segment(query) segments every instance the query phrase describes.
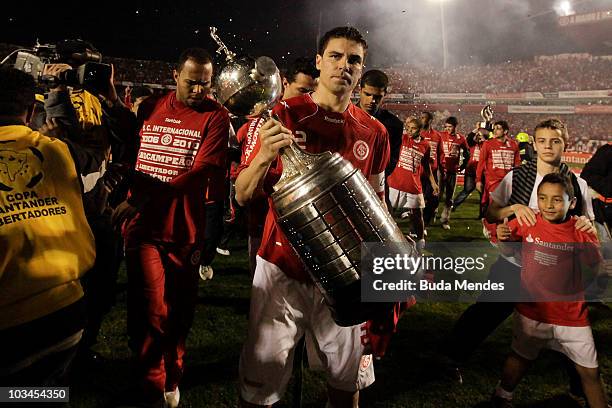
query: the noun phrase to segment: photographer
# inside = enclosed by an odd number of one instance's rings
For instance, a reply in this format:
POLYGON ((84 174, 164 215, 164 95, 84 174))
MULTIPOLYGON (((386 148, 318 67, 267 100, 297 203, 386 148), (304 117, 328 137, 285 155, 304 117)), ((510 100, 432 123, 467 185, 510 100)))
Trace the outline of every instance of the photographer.
POLYGON ((80 40, 66 41, 58 44, 59 58, 63 63, 46 64, 41 77, 55 85, 44 97, 44 111, 39 114, 38 124, 44 122, 40 129, 42 133, 71 141, 82 149, 89 149, 104 158, 97 168, 80 169, 85 194, 83 198, 87 219, 95 237, 97 255, 95 264, 82 279, 87 307, 88 321, 76 362, 83 365, 101 361, 100 356, 90 349, 96 342, 103 318, 113 305, 117 276, 122 254, 122 242, 120 236, 113 232, 110 221, 110 204, 122 201, 125 195, 120 192, 113 192, 109 186, 114 184, 114 180, 103 180, 110 160, 121 160, 136 151, 136 122, 134 114, 119 100, 114 84, 114 70, 111 64, 109 76, 105 70, 95 71, 94 81, 82 85, 75 77, 74 73, 94 56, 101 57, 91 45, 80 40))

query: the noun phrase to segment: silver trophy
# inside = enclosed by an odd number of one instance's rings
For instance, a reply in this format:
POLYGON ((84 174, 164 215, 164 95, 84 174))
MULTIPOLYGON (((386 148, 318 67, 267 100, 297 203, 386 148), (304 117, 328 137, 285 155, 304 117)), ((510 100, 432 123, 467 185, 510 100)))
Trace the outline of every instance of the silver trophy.
MULTIPOLYGON (((362 242, 398 243, 417 256, 416 249, 406 239, 362 173, 337 153, 311 154, 303 151, 294 143, 281 152, 283 173, 272 194, 273 205, 280 227, 301 259, 312 279, 323 295, 337 324, 344 326, 359 324, 381 311, 389 308, 389 303, 361 303, 361 276, 362 242)), ((227 62, 216 83, 218 99, 232 113, 239 116, 264 114, 275 104, 280 93, 280 78, 274 62, 269 57, 260 57, 256 59, 236 58, 220 40, 212 28, 210 33, 227 56, 227 62)))

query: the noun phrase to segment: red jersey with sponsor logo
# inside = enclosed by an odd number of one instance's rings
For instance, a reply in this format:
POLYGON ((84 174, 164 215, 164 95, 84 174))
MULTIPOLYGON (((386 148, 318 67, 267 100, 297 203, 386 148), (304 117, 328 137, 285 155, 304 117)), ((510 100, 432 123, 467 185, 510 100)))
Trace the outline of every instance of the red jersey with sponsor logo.
POLYGON ((398 162, 395 169, 387 180, 389 186, 397 190, 413 194, 422 194, 421 175, 424 171, 422 166, 428 164, 430 153, 430 144, 420 136, 417 142, 411 135, 404 134, 398 162))
POLYGON ((469 152, 469 148, 465 137, 458 132, 454 135, 452 135, 447 132, 442 132, 441 135, 442 147, 443 145, 444 158, 443 162, 445 171, 455 173, 459 171, 460 165, 461 148, 469 152))
POLYGON ((140 146, 137 157, 136 170, 130 190, 131 199, 136 201, 147 200, 137 215, 126 228, 126 239, 142 239, 167 242, 178 244, 191 244, 200 242, 203 236, 202 232, 205 224, 204 209, 205 198, 210 186, 219 183, 224 183, 226 169, 225 165, 229 133, 229 117, 224 108, 212 99, 207 99, 197 111, 177 100, 175 91, 154 101, 149 102, 140 133, 140 146))
POLYGON ((485 189, 491 193, 511 169, 521 164, 521 162, 518 145, 514 140, 507 138, 505 142, 498 139, 490 139, 484 142, 480 154, 480 158, 476 172, 477 180, 482 180, 483 172, 486 181, 485 189))
POLYGON ((517 311, 530 319, 551 324, 580 327, 589 325, 588 312, 584 301, 562 301, 562 294, 573 294, 582 292, 582 280, 581 265, 596 265, 601 259, 597 237, 593 234, 575 230, 576 219, 571 219, 559 224, 553 224, 543 219, 541 214, 537 214, 535 226, 519 225, 517 218, 509 222, 513 239, 523 241, 521 257, 523 262, 521 277, 521 283, 524 293, 537 300, 550 299, 555 301, 520 302, 516 304, 517 311))
MULTIPOLYGON (((351 103, 343 113, 329 112, 316 105, 310 95, 306 94, 280 102, 273 110, 285 127, 291 130, 296 137, 298 144, 310 153, 319 153, 327 151, 339 153, 363 173, 365 177, 378 186, 377 193, 384 194, 384 171, 389 159, 389 139, 385 126, 351 103)), ((274 210, 270 208, 267 217, 259 256, 276 265, 289 277, 303 281, 310 280, 301 262, 277 224, 274 210)), ((273 185, 279 180, 282 169, 281 160, 276 160, 270 167, 264 183, 264 189, 271 194, 273 185)), ((257 139, 248 158, 240 167, 244 168, 248 166, 259 149, 259 141, 257 139)))
MULTIPOLYGON (((257 141, 259 134, 259 130, 266 120, 263 117, 251 120, 243 125, 238 131, 236 136, 237 140, 241 147, 242 152, 241 159, 241 164, 249 163, 255 153, 253 151, 256 145, 258 146, 257 141)), ((251 199, 248 204, 248 225, 247 227, 249 236, 257 236, 261 237, 266 217, 269 207, 267 197, 261 193, 251 199)), ((241 167, 238 167, 236 174, 232 174, 232 178, 235 180, 241 167)))
POLYGON ((438 168, 440 162, 441 164, 444 160, 444 150, 442 144, 442 140, 439 132, 432 129, 422 130, 421 129, 420 134, 429 144, 430 146, 430 165, 432 172, 435 172, 438 168))

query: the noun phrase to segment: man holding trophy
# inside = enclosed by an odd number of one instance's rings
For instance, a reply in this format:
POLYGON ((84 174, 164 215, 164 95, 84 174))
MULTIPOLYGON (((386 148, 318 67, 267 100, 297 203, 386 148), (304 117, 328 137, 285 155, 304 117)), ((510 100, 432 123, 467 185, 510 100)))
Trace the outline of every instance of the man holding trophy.
MULTIPOLYGON (((336 324, 320 292, 312 282, 277 222, 275 212, 271 209, 268 213, 261 247, 258 254, 253 286, 249 319, 249 330, 240 361, 240 390, 242 407, 269 406, 280 400, 291 375, 292 363, 296 343, 305 332, 313 337, 317 353, 327 372, 328 380, 328 407, 358 407, 359 390, 368 386, 374 381, 372 357, 366 353, 367 337, 362 324, 345 327, 336 324)), ((385 127, 351 103, 350 97, 361 76, 367 45, 359 31, 351 27, 338 27, 325 34, 320 41, 316 61, 320 74, 319 84, 315 92, 286 100, 278 104, 273 110, 276 120, 269 120, 261 127, 251 155, 241 166, 236 182, 236 200, 244 206, 260 188, 268 195, 272 193, 272 187, 279 179, 283 169, 278 153, 298 139, 308 153, 337 152, 363 173, 380 198, 384 198, 384 171, 389 159, 389 140, 385 127)))

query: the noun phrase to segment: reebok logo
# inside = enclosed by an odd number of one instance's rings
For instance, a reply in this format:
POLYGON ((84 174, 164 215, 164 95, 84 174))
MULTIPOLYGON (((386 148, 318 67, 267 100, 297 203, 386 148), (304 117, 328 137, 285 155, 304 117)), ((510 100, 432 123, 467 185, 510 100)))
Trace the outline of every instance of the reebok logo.
POLYGON ((331 123, 342 124, 344 123, 344 120, 342 119, 337 119, 331 118, 325 115, 324 118, 324 120, 331 123))
POLYGON ((181 120, 176 119, 172 118, 165 118, 165 122, 173 123, 177 124, 181 124, 181 120))

